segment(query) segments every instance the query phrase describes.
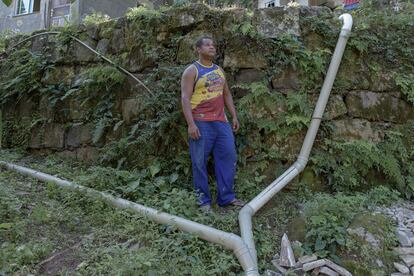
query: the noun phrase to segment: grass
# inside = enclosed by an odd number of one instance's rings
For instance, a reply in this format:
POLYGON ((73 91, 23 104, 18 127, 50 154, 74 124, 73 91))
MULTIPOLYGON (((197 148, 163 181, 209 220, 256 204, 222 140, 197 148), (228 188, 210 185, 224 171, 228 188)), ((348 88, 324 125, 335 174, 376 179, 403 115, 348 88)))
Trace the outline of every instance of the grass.
MULTIPOLYGON (((134 275, 138 273, 152 275, 166 274, 179 275, 242 275, 242 270, 233 254, 220 246, 208 243, 190 234, 179 231, 170 226, 155 224, 140 216, 111 208, 101 201, 89 198, 79 193, 47 184, 1 169, 0 174, 0 199, 1 203, 0 224, 1 239, 0 274, 48 274, 52 273, 111 274, 134 275)), ((237 210, 226 210, 213 216, 207 216, 200 214, 190 191, 174 187, 171 191, 147 196, 145 200, 137 198, 138 202, 224 230, 238 234, 237 210)), ((280 237, 286 224, 295 212, 284 207, 294 202, 294 195, 283 194, 255 217, 255 230, 261 270, 269 267, 270 259, 278 250, 280 237)), ((92 167, 78 162, 50 157, 44 159, 28 157, 8 151, 1 151, 2 159, 14 162, 71 180, 83 185, 94 186, 99 178, 94 173, 102 174, 110 168, 92 167)), ((106 190, 101 185, 100 190, 106 190)))
MULTIPOLYGON (((169 225, 158 225, 141 216, 113 208, 100 201, 75 191, 59 188, 52 184, 43 183, 0 168, 0 275, 19 274, 82 274, 93 275, 100 274, 143 275, 242 275, 243 271, 234 255, 220 246, 206 242, 193 235, 182 232, 169 225)), ((239 234, 237 209, 217 209, 215 215, 204 215, 199 210, 192 192, 184 183, 168 182, 168 178, 156 174, 154 169, 149 173, 141 171, 124 171, 106 167, 88 165, 72 160, 61 159, 54 156, 38 157, 26 156, 13 151, 0 150, 1 159, 9 161, 66 179, 82 185, 105 191, 124 198, 225 231, 239 234)), ((258 252, 259 266, 261 272, 268 268, 273 269, 270 261, 275 253, 279 252, 280 238, 294 220, 303 216, 298 213, 303 202, 311 202, 315 195, 299 182, 297 189, 281 192, 254 217, 254 236, 258 252)), ((316 210, 315 216, 326 218, 325 228, 332 232, 331 224, 338 224, 337 216, 344 209, 334 207, 342 202, 339 198, 360 198, 368 206, 388 205, 397 200, 398 195, 379 187, 366 194, 357 193, 353 196, 324 194, 332 200, 330 204, 323 200, 314 202, 316 210), (325 203, 333 210, 331 216, 327 216, 327 212, 319 212, 325 203)), ((393 259, 387 253, 393 242, 393 227, 383 227, 387 243, 380 249, 385 252, 382 259, 388 266, 393 259)), ((373 249, 367 245, 365 251, 361 251, 360 262, 369 266, 373 249)), ((305 230, 305 217, 298 227, 304 229, 302 234, 321 230, 319 226, 305 230)), ((365 207, 354 208, 352 204, 346 204, 355 215, 366 211, 365 207)), ((353 271, 357 274, 362 266, 358 266, 353 271)), ((294 232, 300 231, 295 225, 294 232)), ((341 224, 337 227, 348 227, 341 224)))

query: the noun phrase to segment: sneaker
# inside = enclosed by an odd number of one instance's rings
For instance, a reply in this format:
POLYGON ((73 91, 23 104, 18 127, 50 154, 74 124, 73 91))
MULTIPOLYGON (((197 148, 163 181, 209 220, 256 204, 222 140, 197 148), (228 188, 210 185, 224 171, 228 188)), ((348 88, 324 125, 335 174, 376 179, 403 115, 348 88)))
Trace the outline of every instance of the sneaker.
POLYGON ((212 214, 214 213, 212 208, 210 204, 207 204, 200 206, 201 211, 206 214, 212 214))
POLYGON ((235 199, 233 200, 228 204, 231 206, 239 207, 243 207, 245 204, 245 202, 239 199, 235 199))

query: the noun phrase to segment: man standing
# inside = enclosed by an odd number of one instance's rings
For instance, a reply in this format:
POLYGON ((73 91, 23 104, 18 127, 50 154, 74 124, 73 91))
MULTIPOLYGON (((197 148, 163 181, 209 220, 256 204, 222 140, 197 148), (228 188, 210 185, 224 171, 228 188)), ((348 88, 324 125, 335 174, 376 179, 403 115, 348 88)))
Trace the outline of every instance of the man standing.
POLYGON ((231 94, 223 71, 220 67, 213 63, 216 53, 214 42, 210 37, 202 37, 196 43, 196 49, 200 59, 187 67, 183 74, 181 83, 183 112, 188 125, 188 132, 190 139, 190 151, 194 183, 200 206, 204 211, 211 212, 211 197, 208 185, 207 162, 209 155, 213 152, 216 179, 217 183, 217 203, 221 206, 231 205, 243 207, 244 203, 236 198, 233 188, 237 161, 233 132, 237 132, 239 128, 239 123, 231 94), (230 125, 225 115, 224 106, 227 107, 232 117, 232 124, 230 125))

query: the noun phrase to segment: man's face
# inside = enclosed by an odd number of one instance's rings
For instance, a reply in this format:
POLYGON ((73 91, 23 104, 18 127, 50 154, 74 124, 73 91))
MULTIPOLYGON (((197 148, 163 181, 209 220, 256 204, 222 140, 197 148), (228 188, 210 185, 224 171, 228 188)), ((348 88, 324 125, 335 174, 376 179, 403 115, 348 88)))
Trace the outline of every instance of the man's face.
POLYGON ((214 58, 216 54, 216 49, 213 40, 209 39, 203 39, 203 43, 201 47, 197 47, 197 51, 199 55, 206 56, 204 57, 214 58))

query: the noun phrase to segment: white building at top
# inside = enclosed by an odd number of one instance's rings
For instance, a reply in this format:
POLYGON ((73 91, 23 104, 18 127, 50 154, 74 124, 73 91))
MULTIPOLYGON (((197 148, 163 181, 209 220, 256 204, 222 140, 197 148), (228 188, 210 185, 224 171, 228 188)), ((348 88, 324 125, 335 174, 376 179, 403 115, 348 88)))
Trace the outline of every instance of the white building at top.
MULTIPOLYGON (((289 0, 259 0, 258 2, 258 6, 259 10, 261 8, 275 7, 282 6, 288 5, 286 4, 290 2, 289 0)), ((304 6, 308 6, 310 5, 309 0, 297 0, 294 2, 296 2, 300 5, 304 6)))
POLYGON ((273 7, 285 6, 290 2, 295 2, 302 6, 326 6, 332 8, 339 6, 343 4, 343 0, 258 0, 258 9, 273 7))

